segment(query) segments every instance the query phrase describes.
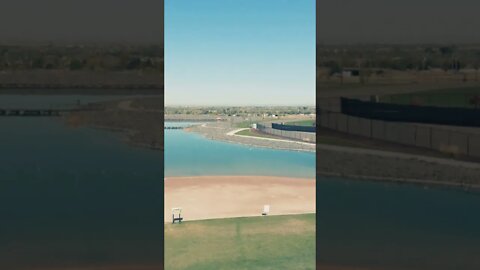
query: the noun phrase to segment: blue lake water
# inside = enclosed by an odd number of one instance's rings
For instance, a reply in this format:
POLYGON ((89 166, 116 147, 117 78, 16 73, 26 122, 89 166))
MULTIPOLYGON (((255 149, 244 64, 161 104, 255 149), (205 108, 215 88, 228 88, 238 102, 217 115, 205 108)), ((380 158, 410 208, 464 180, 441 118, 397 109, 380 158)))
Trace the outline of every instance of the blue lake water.
MULTIPOLYGON (((163 250, 162 230, 163 222, 163 152, 131 147, 124 143, 122 135, 88 128, 74 128, 66 126, 60 117, 0 117, 0 269, 33 269, 37 267, 44 269, 63 267, 95 267, 132 264, 161 265, 163 250)), ((77 97, 18 96, 12 97, 0 96, 0 105, 46 107, 57 104, 68 104, 80 98, 82 103, 111 99, 103 96, 77 97)))
MULTIPOLYGON (((224 175, 251 175, 284 176, 308 178, 315 178, 315 154, 311 153, 261 148, 231 143, 212 140, 205 138, 201 135, 181 130, 165 130, 165 176, 172 176, 224 175)), ((180 125, 177 123, 167 123, 167 125, 180 125)), ((181 125, 188 125, 191 123, 181 123, 181 125)))
POLYGON ((403 269, 426 270, 426 269, 445 270, 455 269, 470 270, 480 269, 480 195, 452 189, 434 188, 425 188, 414 185, 406 185, 338 179, 322 178, 317 183, 317 234, 318 240, 317 257, 321 262, 331 265, 341 265, 390 270, 403 269))

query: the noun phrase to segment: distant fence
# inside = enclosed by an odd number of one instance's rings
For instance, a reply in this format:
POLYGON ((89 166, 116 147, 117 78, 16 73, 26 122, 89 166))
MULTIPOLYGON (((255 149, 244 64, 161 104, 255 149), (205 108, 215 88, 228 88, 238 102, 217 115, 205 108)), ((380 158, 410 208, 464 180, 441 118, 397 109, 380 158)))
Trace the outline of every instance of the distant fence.
POLYGON ((364 118, 333 112, 321 111, 317 121, 318 126, 349 134, 411 146, 415 146, 435 150, 446 153, 469 156, 471 157, 480 158, 480 132, 458 131, 446 127, 409 123, 393 122, 364 118))
POLYGON ((306 126, 292 125, 280 124, 276 123, 272 123, 272 126, 271 126, 273 129, 289 131, 311 132, 316 132, 316 127, 314 126, 306 126))
POLYGON ((316 141, 316 133, 308 132, 296 131, 284 130, 272 128, 272 126, 268 124, 257 124, 257 129, 262 132, 273 135, 288 138, 297 140, 302 141, 315 143, 316 141))
POLYGON ((433 124, 480 127, 480 110, 464 108, 451 108, 428 106, 422 106, 406 105, 383 103, 355 100, 356 99, 341 98, 341 112, 348 115, 380 120, 406 122, 426 123, 433 124))

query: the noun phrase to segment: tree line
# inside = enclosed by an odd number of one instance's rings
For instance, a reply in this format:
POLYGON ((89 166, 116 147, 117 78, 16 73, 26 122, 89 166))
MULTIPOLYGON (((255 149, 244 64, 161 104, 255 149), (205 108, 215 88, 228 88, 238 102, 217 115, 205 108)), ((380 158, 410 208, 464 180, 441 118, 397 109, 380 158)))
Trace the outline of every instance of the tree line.
POLYGON ((163 71, 163 48, 157 45, 145 46, 122 46, 118 45, 106 46, 83 46, 79 45, 71 46, 56 46, 52 45, 38 46, 16 46, 0 45, 0 70, 68 70, 75 71, 79 70, 112 71, 135 70, 144 70, 163 71))
POLYGON ((445 71, 457 71, 467 68, 477 70, 480 68, 480 45, 466 45, 462 46, 446 45, 346 45, 342 46, 338 45, 319 45, 317 48, 317 66, 327 68, 331 75, 340 72, 345 68, 371 69, 372 68, 397 70, 401 71, 412 70, 422 70, 441 69, 445 71))

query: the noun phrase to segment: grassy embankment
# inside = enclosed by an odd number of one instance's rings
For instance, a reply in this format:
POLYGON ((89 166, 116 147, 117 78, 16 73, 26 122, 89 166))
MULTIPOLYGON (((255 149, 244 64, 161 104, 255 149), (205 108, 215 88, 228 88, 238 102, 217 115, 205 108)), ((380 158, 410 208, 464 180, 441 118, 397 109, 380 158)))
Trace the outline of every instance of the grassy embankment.
POLYGON ((315 123, 315 119, 310 119, 306 120, 302 120, 289 122, 285 122, 285 124, 289 125, 304 126, 313 126, 315 123))
POLYGON ((242 130, 234 134, 238 135, 247 136, 266 138, 273 138, 280 139, 280 138, 273 135, 271 135, 264 133, 256 131, 255 130, 250 128, 251 129, 248 129, 242 130))
MULTIPOLYGON (((320 134, 317 139, 317 143, 322 144, 343 146, 365 148, 373 148, 368 145, 362 142, 358 142, 354 139, 351 139, 347 137, 339 137, 333 136, 329 134, 320 134)), ((238 135, 256 137, 264 138, 281 139, 285 139, 285 138, 272 135, 256 131, 250 128, 248 129, 242 130, 234 134, 238 135)), ((288 122, 288 124, 294 124, 308 126, 313 124, 315 120, 303 120, 301 121, 288 122)))
POLYGON ((251 125, 258 122, 259 121, 243 121, 238 123, 237 124, 236 122, 235 127, 242 128, 247 128, 251 127, 251 125))
MULTIPOLYGON (((250 128, 250 129, 241 130, 235 134, 237 135, 250 136, 254 137, 273 138, 281 139, 280 137, 256 131, 255 130, 250 128)), ((291 121, 285 123, 291 125, 306 126, 313 126, 315 122, 315 119, 309 119, 305 120, 303 120, 291 121)), ((253 124, 258 122, 250 121, 245 121, 237 124, 236 125, 237 127, 242 128, 248 128, 253 124)))
POLYGON ((471 103, 471 99, 476 96, 480 97, 480 87, 457 87, 459 88, 440 89, 436 90, 422 91, 412 93, 382 96, 380 101, 388 103, 400 104, 430 106, 451 107, 472 108, 476 107, 471 103))
POLYGON ((193 269, 197 270, 208 269, 315 269, 315 214, 298 215, 240 218, 184 222, 180 224, 165 224, 165 269, 193 269))

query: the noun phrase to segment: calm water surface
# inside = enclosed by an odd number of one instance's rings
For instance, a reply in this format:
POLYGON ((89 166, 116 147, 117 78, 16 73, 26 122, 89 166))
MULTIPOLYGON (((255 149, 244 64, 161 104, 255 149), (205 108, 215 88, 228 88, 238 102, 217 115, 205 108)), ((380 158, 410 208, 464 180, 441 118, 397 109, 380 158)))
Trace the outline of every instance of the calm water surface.
MULTIPOLYGON (((308 178, 315 178, 315 153, 279 150, 253 147, 207 139, 200 135, 182 130, 165 130, 165 176, 172 176, 222 175, 253 175, 284 176, 308 178)), ((192 123, 167 123, 167 125, 188 125, 192 123)))
POLYGON ((473 194, 451 189, 431 188, 427 189, 417 186, 380 183, 326 178, 317 182, 317 213, 318 217, 317 232, 318 241, 317 252, 319 260, 326 264, 335 265, 360 266, 375 269, 432 269, 439 270, 460 269, 471 270, 480 269, 480 194, 473 194))
MULTIPOLYGON (((131 147, 122 142, 122 137, 117 134, 86 128, 73 128, 66 126, 59 117, 0 117, 0 269, 22 269, 65 267, 127 265, 135 264, 160 265, 162 261, 163 247, 162 241, 163 211, 163 152, 131 147)), ((80 99, 82 103, 112 99, 104 96, 56 96, 0 96, 0 106, 36 107, 48 107, 52 105, 73 103, 80 99)))

